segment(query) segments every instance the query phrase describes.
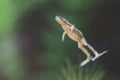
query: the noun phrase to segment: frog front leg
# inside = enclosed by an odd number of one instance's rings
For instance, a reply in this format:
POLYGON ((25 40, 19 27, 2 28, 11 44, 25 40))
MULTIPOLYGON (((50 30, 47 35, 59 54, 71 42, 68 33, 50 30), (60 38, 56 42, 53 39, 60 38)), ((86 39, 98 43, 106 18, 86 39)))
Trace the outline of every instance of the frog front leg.
POLYGON ((66 34, 65 30, 62 35, 62 40, 63 42, 66 34))
POLYGON ((71 26, 71 31, 73 31, 74 27, 74 25, 71 26))

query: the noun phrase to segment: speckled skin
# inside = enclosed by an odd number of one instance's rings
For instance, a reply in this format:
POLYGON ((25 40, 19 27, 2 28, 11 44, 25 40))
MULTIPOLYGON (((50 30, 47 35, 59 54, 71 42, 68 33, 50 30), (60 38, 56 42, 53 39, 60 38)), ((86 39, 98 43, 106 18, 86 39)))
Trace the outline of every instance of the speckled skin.
MULTIPOLYGON (((85 53, 87 57, 86 60, 83 61, 80 65, 80 66, 84 66, 86 64, 91 60, 93 61, 99 57, 99 55, 97 51, 90 45, 88 44, 83 35, 81 31, 80 31, 75 27, 73 26, 75 25, 73 25, 65 19, 63 17, 57 16, 56 15, 55 19, 62 27, 62 28, 64 31, 62 37, 62 41, 64 41, 64 38, 66 34, 73 40, 78 43, 78 48, 80 48, 84 53, 84 55, 85 53), (95 56, 93 59, 92 57, 85 47, 83 46, 87 46, 95 55, 95 56)), ((107 51, 103 52, 103 53, 107 53, 105 52, 107 51)))

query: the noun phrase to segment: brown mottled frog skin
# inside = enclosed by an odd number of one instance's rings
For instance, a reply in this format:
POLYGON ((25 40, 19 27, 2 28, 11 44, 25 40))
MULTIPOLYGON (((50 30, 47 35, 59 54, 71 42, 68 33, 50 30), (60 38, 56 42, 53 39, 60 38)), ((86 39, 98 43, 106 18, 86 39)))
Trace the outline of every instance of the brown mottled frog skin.
POLYGON ((64 18, 60 16, 56 16, 55 19, 62 27, 62 28, 64 31, 62 37, 62 41, 64 41, 64 38, 66 34, 74 41, 78 43, 78 48, 80 48, 84 53, 84 55, 85 53, 87 57, 80 65, 80 66, 84 66, 85 65, 91 60, 93 61, 104 54, 105 53, 108 51, 105 51, 100 54, 98 54, 98 52, 89 44, 88 44, 83 35, 81 31, 79 30, 73 25, 64 18), (92 57, 88 51, 84 46, 86 46, 94 53, 95 57, 93 59, 92 57))

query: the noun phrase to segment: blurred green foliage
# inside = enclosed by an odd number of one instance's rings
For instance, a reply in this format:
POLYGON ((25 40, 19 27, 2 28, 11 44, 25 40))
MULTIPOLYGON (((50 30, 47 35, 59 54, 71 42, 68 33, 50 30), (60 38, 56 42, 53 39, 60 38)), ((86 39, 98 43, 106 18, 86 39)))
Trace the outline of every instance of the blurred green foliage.
POLYGON ((64 69, 63 67, 62 70, 61 70, 63 78, 62 77, 59 77, 63 79, 59 79, 61 80, 102 80, 102 79, 104 75, 104 71, 102 69, 98 68, 97 67, 97 70, 95 66, 90 67, 88 66, 83 68, 77 67, 79 66, 75 67, 68 62, 67 61, 67 65, 64 69))
POLYGON ((87 66, 83 68, 82 68, 77 65, 74 65, 69 62, 69 60, 67 60, 63 68, 63 65, 59 70, 55 71, 52 71, 48 73, 41 78, 43 80, 102 80, 104 76, 105 72, 99 67, 99 68, 94 66, 90 67, 91 66, 87 66))
POLYGON ((10 34, 12 29, 13 31, 13 26, 15 21, 16 15, 15 10, 16 4, 13 4, 12 0, 7 1, 5 0, 0 0, 0 38, 3 39, 1 38, 9 34, 9 32, 10 34))

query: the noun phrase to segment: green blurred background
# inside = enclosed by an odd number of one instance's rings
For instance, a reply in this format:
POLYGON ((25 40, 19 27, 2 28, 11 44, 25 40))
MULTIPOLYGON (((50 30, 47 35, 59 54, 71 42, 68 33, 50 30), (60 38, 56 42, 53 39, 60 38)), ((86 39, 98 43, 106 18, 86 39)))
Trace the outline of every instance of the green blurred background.
POLYGON ((119 0, 0 0, 0 80, 83 80, 79 75, 85 76, 84 80, 116 80, 120 80, 120 55, 119 53, 120 47, 120 2, 119 0), (60 25, 54 19, 56 15, 62 16, 68 20, 73 24, 80 30, 82 31, 85 37, 90 44, 96 49, 100 52, 105 51, 103 50, 108 50, 108 53, 103 56, 94 62, 91 62, 82 68, 78 65, 86 58, 82 51, 78 49, 77 44, 66 36, 64 42, 61 41, 61 37, 63 32, 60 25), (70 62, 70 65, 67 66, 72 66, 65 69, 63 67, 63 75, 67 76, 70 78, 63 79, 60 73, 61 68, 66 65, 66 61, 70 62), (86 72, 83 70, 89 70, 85 73, 79 73, 77 67, 80 71, 86 72), (71 76, 73 77, 77 75, 78 79, 74 78, 72 79, 71 76), (95 66, 94 70, 95 76, 92 71, 94 65, 95 66), (103 68, 97 71, 98 67, 102 67, 103 68), (103 76, 102 70, 106 74, 103 76), (88 73, 90 69, 92 73, 88 73), (98 79, 102 76, 103 78, 98 79), (94 75, 93 79, 91 77, 94 75))

